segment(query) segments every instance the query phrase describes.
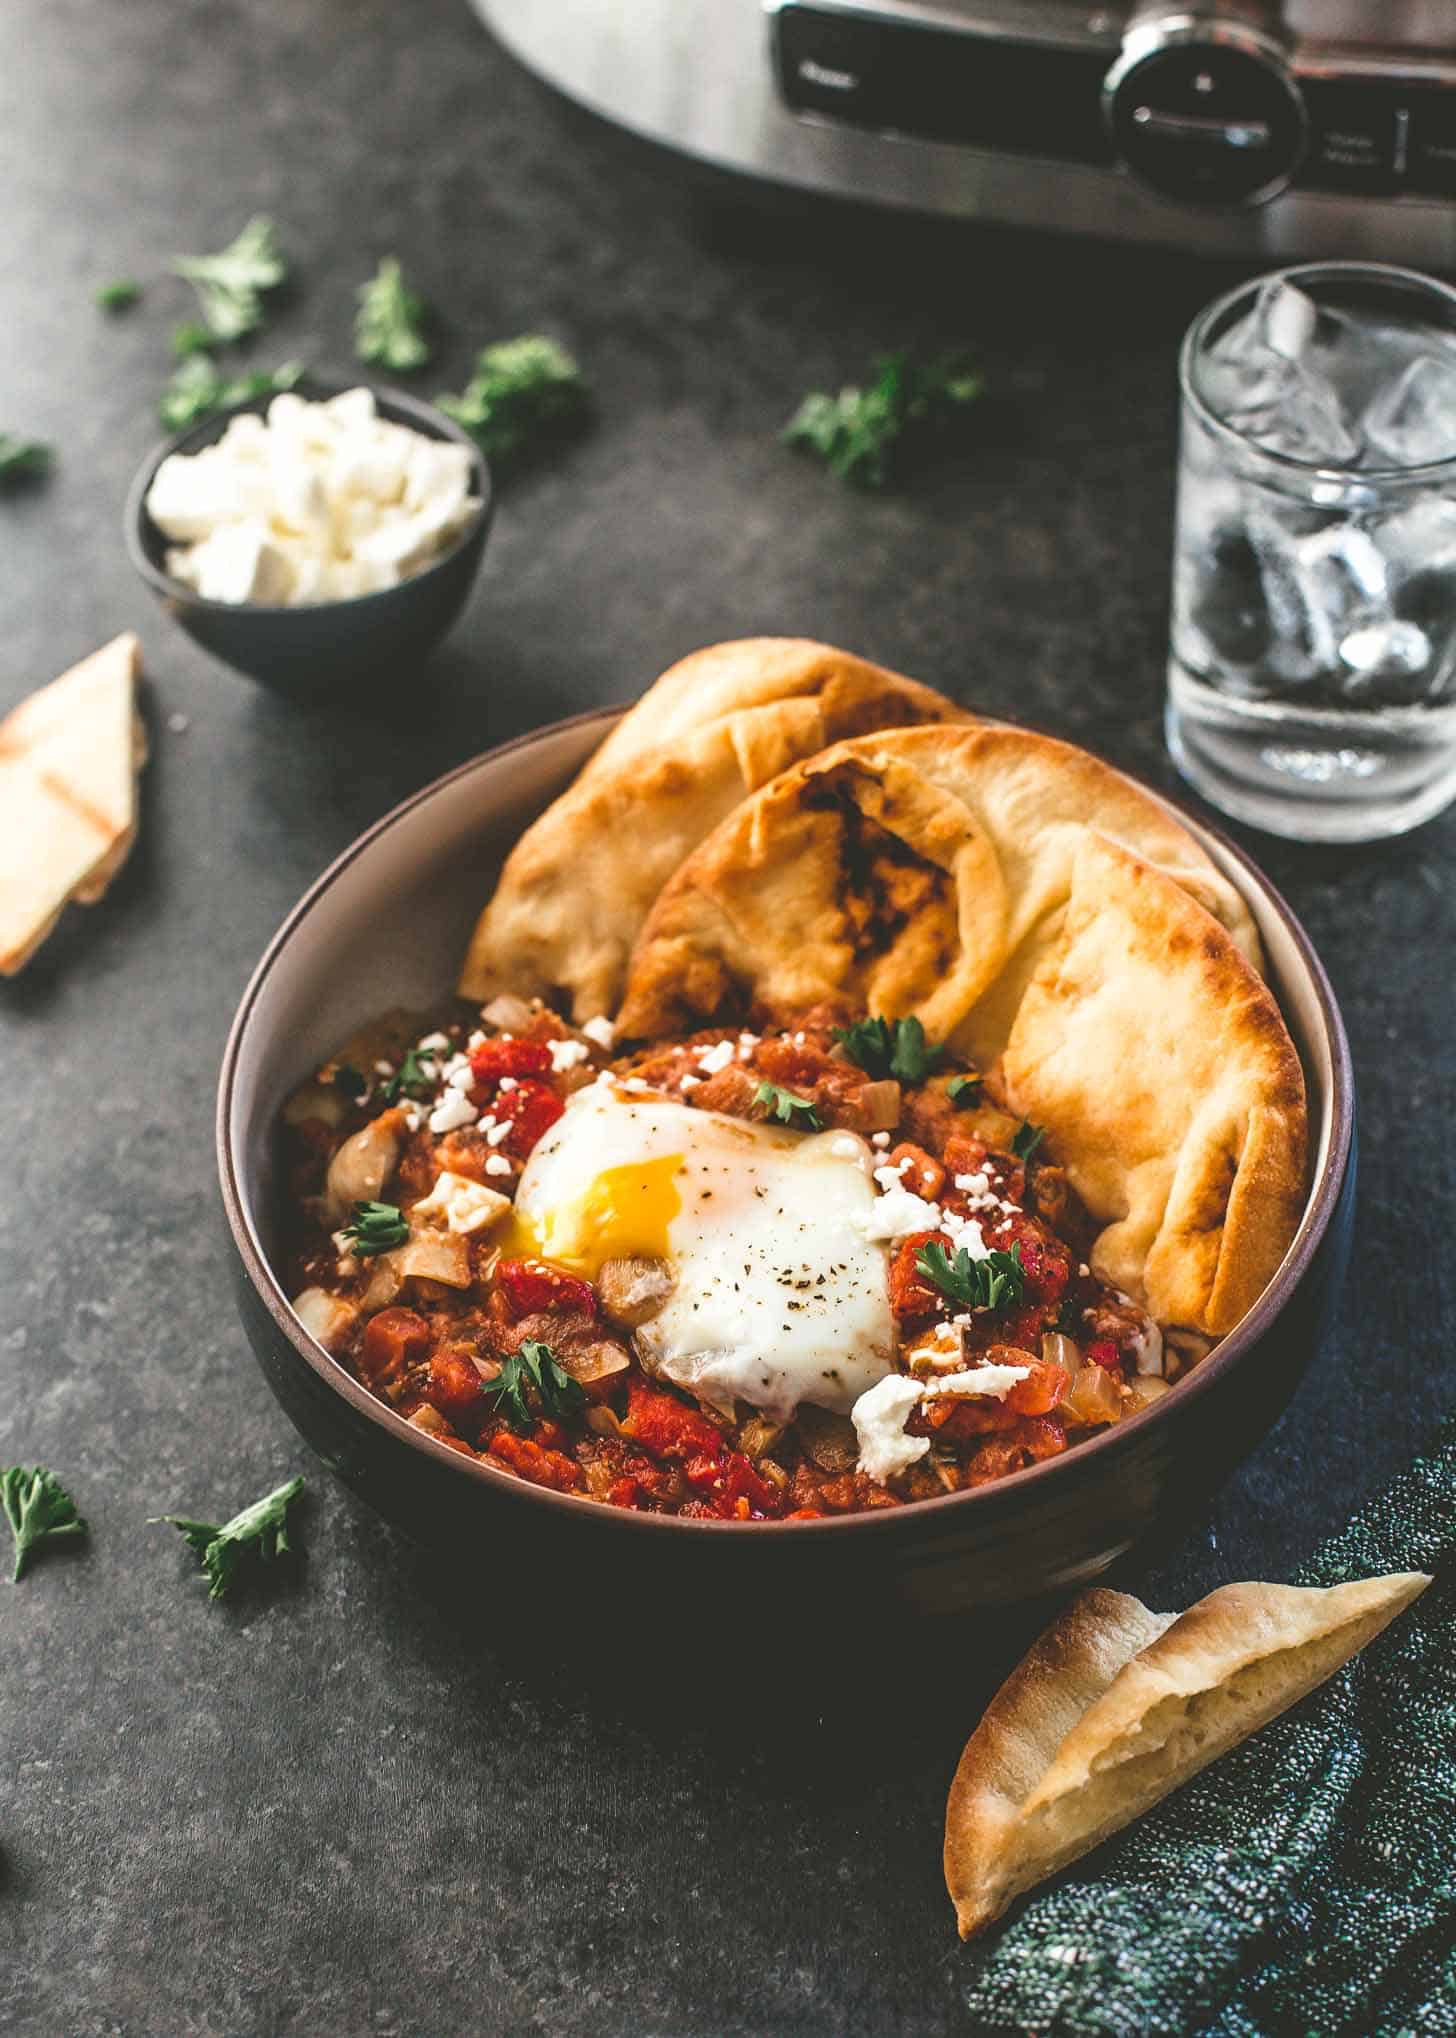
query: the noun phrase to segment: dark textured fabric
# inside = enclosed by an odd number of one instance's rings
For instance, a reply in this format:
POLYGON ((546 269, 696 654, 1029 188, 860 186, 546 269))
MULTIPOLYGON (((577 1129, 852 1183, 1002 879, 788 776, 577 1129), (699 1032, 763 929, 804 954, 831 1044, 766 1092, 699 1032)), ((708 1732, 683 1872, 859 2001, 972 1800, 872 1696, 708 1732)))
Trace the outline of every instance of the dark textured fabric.
POLYGON ((1402 1570, 1432 1571, 1437 1582, 1384 1633, 1309 1699, 1258 1734, 1028 1905, 1001 1934, 970 1953, 966 2003, 984 2026, 1039 2034, 1260 2038, 1307 2033, 1322 2038, 1392 2038, 1456 2033, 1456 1425, 1448 1424, 1434 1449, 1366 1507, 1298 1572, 1295 1583, 1318 1585, 1402 1570))

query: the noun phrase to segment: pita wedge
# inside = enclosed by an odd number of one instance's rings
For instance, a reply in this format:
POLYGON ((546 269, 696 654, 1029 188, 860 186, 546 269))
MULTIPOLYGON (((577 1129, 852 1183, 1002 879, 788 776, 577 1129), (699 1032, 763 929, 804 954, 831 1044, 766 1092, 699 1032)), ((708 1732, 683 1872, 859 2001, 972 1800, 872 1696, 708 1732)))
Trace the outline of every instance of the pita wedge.
POLYGON ((1424 1573, 1404 1573, 1319 1589, 1246 1582, 1216 1590, 1179 1617, 1154 1614, 1134 1598, 1100 1588, 1083 1593, 1050 1625, 997 1692, 961 1757, 947 1804, 944 1867, 962 1938, 972 1938, 999 1917, 1017 1896, 1073 1862, 1312 1691, 1371 1640, 1432 1582, 1424 1573))
POLYGON ((998 1078, 1009 1108, 1047 1128, 1050 1148, 1101 1229, 1090 1257, 1097 1275, 1140 1299, 1159 1321, 1217 1335, 1232 1327, 1266 1285, 1297 1230, 1306 1186, 1307 1115, 1302 1070, 1274 1000, 1253 965, 1258 939, 1243 901, 1179 822, 1156 801, 1087 754, 1027 731, 979 725, 896 730, 844 743, 793 768, 734 811, 672 877, 652 909, 631 960, 618 1030, 648 1039, 761 1008, 787 1020, 826 1000, 893 1018, 910 1014, 998 1078))
POLYGON ((0 842, 0 974, 17 974, 50 933, 70 899, 89 904, 99 899, 125 860, 136 834, 136 776, 145 757, 145 737, 135 701, 140 662, 138 639, 127 632, 19 704, 0 724, 0 813, 5 817, 0 842))
POLYGON ((891 725, 963 719, 963 711, 935 691, 828 646, 794 639, 748 639, 703 650, 668 670, 623 719, 575 782, 522 837, 474 933, 460 980, 460 994, 480 1000, 503 988, 527 995, 566 995, 577 1022, 616 1010, 628 955, 658 892, 690 852, 748 795, 793 764, 843 737, 891 725))

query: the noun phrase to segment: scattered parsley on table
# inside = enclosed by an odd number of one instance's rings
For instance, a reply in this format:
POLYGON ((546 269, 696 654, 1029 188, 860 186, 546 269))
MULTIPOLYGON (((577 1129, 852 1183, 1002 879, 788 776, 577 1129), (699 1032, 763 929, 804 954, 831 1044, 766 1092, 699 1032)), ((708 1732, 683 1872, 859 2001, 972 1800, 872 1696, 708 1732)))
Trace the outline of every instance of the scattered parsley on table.
POLYGON ((359 359, 382 366, 394 373, 409 373, 427 364, 433 353, 424 332, 426 310, 422 299, 407 287, 399 261, 393 257, 382 258, 375 276, 358 289, 359 306, 355 324, 355 350, 359 359))
POLYGON ((28 1469, 18 1466, 0 1469, 0 1503, 14 1539, 16 1556, 11 1582, 19 1581, 28 1567, 32 1553, 46 1544, 83 1538, 88 1528, 67 1491, 47 1468, 39 1466, 28 1469))
POLYGON ((837 477, 869 489, 887 487, 913 441, 931 426, 952 421, 964 413, 983 393, 983 379, 963 356, 948 356, 924 366, 916 363, 906 351, 881 356, 875 363, 875 379, 867 386, 849 385, 833 395, 818 391, 807 395, 781 435, 789 445, 816 453, 837 477))
POLYGON ((204 322, 215 339, 225 342, 236 340, 257 329, 263 320, 262 293, 279 285, 287 275, 286 265, 277 245, 276 230, 271 220, 261 215, 249 220, 233 242, 217 253, 203 256, 177 256, 171 265, 174 272, 192 283, 196 289, 204 322))
POLYGON ((226 376, 210 354, 195 351, 183 358, 163 393, 159 407, 160 420, 169 431, 178 432, 218 411, 248 399, 292 389, 304 373, 302 363, 288 362, 271 371, 251 371, 235 377, 226 376))
POLYGON ((529 335, 488 346, 479 352, 473 376, 460 396, 441 394, 437 406, 472 434, 495 469, 503 470, 545 444, 573 434, 584 426, 590 414, 590 402, 578 363, 560 344, 545 336, 529 335))
POLYGON ((124 312, 135 306, 142 296, 142 286, 133 279, 125 278, 108 282, 97 288, 94 298, 99 309, 112 314, 124 312))
POLYGON ((174 1525, 197 1555, 209 1581, 209 1599, 220 1599, 226 1595, 244 1564, 270 1561, 290 1550, 286 1521, 289 1508, 306 1484, 302 1476, 296 1476, 220 1525, 171 1514, 150 1518, 152 1522, 174 1525))
POLYGON ((24 481, 37 478, 47 472, 53 460, 53 448, 44 442, 24 439, 0 430, 0 489, 12 487, 24 481))

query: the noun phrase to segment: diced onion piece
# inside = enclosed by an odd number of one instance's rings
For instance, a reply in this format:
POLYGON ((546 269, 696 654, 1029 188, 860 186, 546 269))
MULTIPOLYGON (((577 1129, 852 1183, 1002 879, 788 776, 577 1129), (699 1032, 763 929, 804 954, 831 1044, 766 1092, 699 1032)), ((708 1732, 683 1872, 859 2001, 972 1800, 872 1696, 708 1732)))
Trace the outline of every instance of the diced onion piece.
POLYGON ((602 1313, 613 1323, 626 1329, 635 1329, 657 1315, 676 1284, 668 1261, 644 1254, 603 1261, 596 1283, 602 1313))
POLYGON ((761 1413, 755 1413, 743 1426, 738 1439, 738 1449, 753 1462, 758 1463, 767 1451, 771 1450, 784 1434, 785 1425, 775 1423, 761 1413))
POLYGON ((1118 1421, 1124 1412, 1124 1397, 1119 1378, 1099 1365, 1091 1364, 1081 1367, 1061 1405, 1060 1411, 1069 1423, 1087 1425, 1108 1423, 1118 1421))
POLYGON ((400 1290, 401 1279, 392 1254, 375 1256, 368 1285, 362 1299, 362 1307, 365 1313, 371 1315, 393 1303, 400 1290))
POLYGON ((519 1033, 529 1026, 533 1017, 531 1006, 517 994, 504 993, 496 996, 482 1008, 481 1015, 484 1022, 504 1032, 519 1033))
POLYGON ((1149 1375, 1136 1378, 1129 1384, 1130 1401, 1128 1412, 1135 1413, 1148 1406, 1171 1391, 1169 1382, 1161 1377, 1149 1375))
POLYGON ((400 1150, 400 1120, 396 1111, 388 1110, 346 1140, 331 1160, 326 1179, 326 1198, 332 1225, 343 1224, 357 1203, 377 1200, 398 1161, 400 1150))
POLYGON ((866 1133, 892 1130, 899 1124, 902 1108, 901 1084, 892 1078, 867 1082, 846 1098, 840 1120, 856 1130, 866 1133))
POLYGON ((333 1295, 320 1287, 312 1286, 302 1291, 292 1302, 293 1311, 305 1329, 328 1351, 338 1350, 360 1314, 356 1306, 333 1295))
POLYGON ((630 1357, 625 1348, 608 1337, 571 1344, 563 1342, 553 1347, 556 1359, 561 1368, 584 1386, 593 1385, 624 1372, 630 1366, 630 1357))
POLYGON ((454 1436, 454 1431, 446 1420, 431 1404, 425 1403, 413 1412, 407 1419, 411 1425, 431 1435, 442 1437, 454 1436))
POLYGON ((584 1419, 587 1426, 596 1433, 601 1435, 622 1436, 626 1434, 616 1413, 606 1403, 589 1407, 585 1412, 584 1419))
POLYGON ((405 1243, 386 1256, 391 1260, 400 1279, 430 1279, 451 1287, 464 1288, 470 1286, 472 1278, 470 1251, 467 1240, 459 1235, 426 1229, 413 1234, 405 1243))
POLYGON ((287 1100, 282 1113, 285 1123, 295 1127, 309 1120, 318 1120, 332 1127, 338 1126, 344 1115, 345 1101, 335 1086, 318 1083, 309 1083, 304 1085, 287 1100))
POLYGON ((1041 1352, 1043 1363, 1057 1367, 1074 1379, 1083 1365, 1083 1354, 1075 1341, 1062 1333, 1051 1332, 1043 1334, 1041 1352))

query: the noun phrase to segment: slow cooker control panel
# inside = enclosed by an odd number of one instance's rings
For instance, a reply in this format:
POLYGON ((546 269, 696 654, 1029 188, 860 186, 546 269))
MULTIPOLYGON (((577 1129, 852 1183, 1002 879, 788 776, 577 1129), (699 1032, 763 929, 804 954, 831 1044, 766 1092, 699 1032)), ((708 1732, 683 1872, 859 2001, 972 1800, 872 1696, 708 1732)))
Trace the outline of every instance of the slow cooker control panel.
POLYGON ((1403 72, 1388 61, 1362 70, 1348 48, 1327 63, 1317 51, 1290 47, 1244 15, 1209 6, 1134 15, 1120 41, 1115 28, 1081 42, 1031 40, 984 25, 950 25, 898 0, 768 0, 778 87, 788 106, 807 117, 1057 161, 1116 166, 1165 198, 1205 207, 1238 208, 1260 203, 1289 186, 1376 197, 1456 198, 1456 62, 1403 72))

